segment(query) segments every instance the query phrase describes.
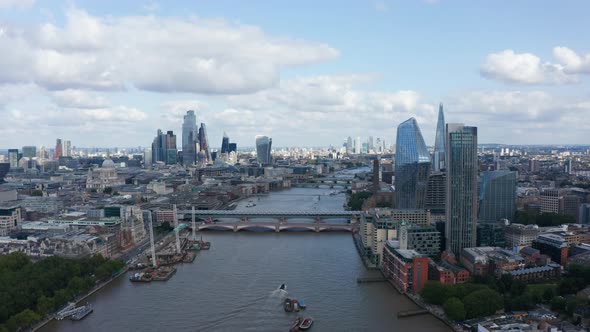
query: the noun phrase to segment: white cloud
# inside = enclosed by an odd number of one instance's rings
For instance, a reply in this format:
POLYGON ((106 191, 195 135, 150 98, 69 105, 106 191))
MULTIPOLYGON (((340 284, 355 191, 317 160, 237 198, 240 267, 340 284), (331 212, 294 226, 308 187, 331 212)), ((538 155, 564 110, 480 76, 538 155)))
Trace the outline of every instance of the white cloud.
POLYGON ((572 50, 566 47, 555 47, 553 50, 553 55, 559 63, 561 63, 564 67, 566 72, 574 74, 581 73, 590 74, 590 53, 585 55, 579 55, 572 50))
POLYGON ((212 94, 230 94, 255 92, 278 84, 281 69, 310 64, 335 58, 339 55, 338 51, 325 44, 296 39, 271 36, 257 27, 195 17, 189 19, 148 16, 108 17, 95 17, 80 9, 68 9, 64 26, 46 23, 32 30, 21 30, 12 26, 0 26, 0 48, 4 51, 0 64, 0 82, 34 82, 48 89, 71 89, 120 90, 129 85, 145 90, 164 92, 188 92, 212 94))
POLYGON ((25 9, 31 8, 34 4, 36 0, 0 0, 0 9, 6 9, 10 8, 25 9))
POLYGON ((549 83, 554 84, 569 83, 577 81, 577 77, 568 75, 564 71, 564 66, 560 64, 542 63, 540 58, 533 54, 529 53, 516 53, 512 50, 505 50, 501 52, 489 54, 486 58, 480 69, 481 74, 487 78, 496 79, 510 83, 521 83, 528 84, 549 83))
POLYGON ((100 108, 104 107, 108 105, 107 101, 101 96, 99 96, 91 92, 82 90, 66 89, 68 90, 63 90, 52 92, 53 100, 58 106, 65 108, 100 108))

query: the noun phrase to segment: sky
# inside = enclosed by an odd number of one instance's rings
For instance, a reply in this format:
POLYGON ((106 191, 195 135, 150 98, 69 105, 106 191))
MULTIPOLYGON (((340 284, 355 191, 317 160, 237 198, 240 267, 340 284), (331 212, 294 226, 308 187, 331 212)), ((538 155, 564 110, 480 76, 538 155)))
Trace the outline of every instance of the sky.
POLYGON ((256 134, 272 136, 274 146, 341 146, 347 137, 379 137, 393 144, 398 124, 415 116, 427 144, 433 145, 439 102, 444 104, 446 121, 478 126, 479 143, 532 144, 590 144, 590 26, 588 1, 514 1, 430 0, 387 1, 355 0, 244 1, 208 0, 184 1, 86 1, 0 0, 0 148, 19 148, 26 145, 54 146, 56 137, 71 141, 77 147, 119 147, 150 146, 157 129, 175 131, 180 143, 182 118, 188 109, 197 111, 197 121, 206 123, 212 147, 219 147, 224 132, 240 146, 253 146, 256 134))

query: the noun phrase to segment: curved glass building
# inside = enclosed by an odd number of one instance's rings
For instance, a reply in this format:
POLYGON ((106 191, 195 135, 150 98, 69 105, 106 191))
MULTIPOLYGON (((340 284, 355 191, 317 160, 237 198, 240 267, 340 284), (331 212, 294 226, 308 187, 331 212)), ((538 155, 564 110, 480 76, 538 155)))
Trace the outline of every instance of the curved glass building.
POLYGON ((267 136, 259 135, 256 138, 256 145, 257 159, 259 163, 263 165, 267 165, 272 163, 271 151, 272 139, 267 136))
POLYGON ((423 209, 425 206, 426 192, 431 165, 430 156, 417 123, 413 117, 398 125, 397 132, 395 162, 395 207, 399 209, 423 209))

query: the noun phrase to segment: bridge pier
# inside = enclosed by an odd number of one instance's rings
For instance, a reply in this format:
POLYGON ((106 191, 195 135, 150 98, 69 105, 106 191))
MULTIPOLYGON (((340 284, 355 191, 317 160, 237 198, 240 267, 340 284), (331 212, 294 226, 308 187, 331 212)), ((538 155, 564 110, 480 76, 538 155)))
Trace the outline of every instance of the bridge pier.
POLYGON ((238 231, 238 225, 237 224, 233 226, 233 231, 236 232, 238 231))
POLYGON ((280 223, 279 223, 275 225, 275 232, 278 232, 276 233, 280 232, 280 223))
POLYGON ((320 231, 320 229, 319 225, 315 225, 314 227, 314 231, 317 233, 321 232, 320 231))

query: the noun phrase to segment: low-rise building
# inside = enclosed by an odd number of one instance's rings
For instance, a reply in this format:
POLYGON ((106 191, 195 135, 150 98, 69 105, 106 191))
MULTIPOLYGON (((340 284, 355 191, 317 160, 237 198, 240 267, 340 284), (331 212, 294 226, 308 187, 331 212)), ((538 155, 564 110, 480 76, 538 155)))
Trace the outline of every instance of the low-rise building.
POLYGON ((565 266, 567 265, 568 253, 569 246, 563 236, 557 234, 549 233, 545 233, 547 234, 542 234, 532 243, 532 247, 539 250, 543 254, 549 256, 553 261, 565 266))
POLYGON ((538 236, 540 232, 538 226, 536 225, 511 224, 504 227, 504 235, 506 243, 507 248, 520 248, 532 245, 532 243, 538 236))
POLYGON ((543 266, 521 269, 510 271, 509 273, 514 280, 520 280, 525 282, 530 281, 536 281, 546 279, 558 278, 561 274, 561 266, 554 263, 550 263, 550 264, 543 266))
POLYGON ((468 281, 470 277, 469 271, 466 269, 453 264, 445 260, 438 263, 431 260, 429 262, 429 280, 434 280, 438 281, 442 284, 447 285, 452 285, 457 284, 464 283, 468 281))
POLYGON ((4 205, 0 206, 0 236, 5 236, 14 231, 18 229, 22 221, 21 209, 19 205, 9 204, 4 205))
POLYGON ((385 276, 399 289, 405 292, 419 292, 424 286, 428 279, 428 257, 419 253, 414 250, 410 250, 398 249, 395 241, 388 241, 384 248, 382 270, 385 276))

